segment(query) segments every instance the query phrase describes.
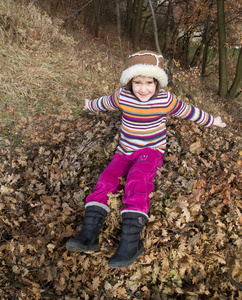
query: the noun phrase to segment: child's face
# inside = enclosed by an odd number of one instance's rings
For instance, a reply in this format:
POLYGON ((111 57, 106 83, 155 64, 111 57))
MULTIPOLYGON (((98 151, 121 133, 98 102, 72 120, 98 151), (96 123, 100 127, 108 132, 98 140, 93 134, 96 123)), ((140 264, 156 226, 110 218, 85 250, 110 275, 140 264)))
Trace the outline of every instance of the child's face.
POLYGON ((143 102, 147 102, 156 92, 156 88, 157 82, 155 82, 154 78, 142 76, 137 76, 132 79, 132 90, 134 94, 139 100, 143 102))

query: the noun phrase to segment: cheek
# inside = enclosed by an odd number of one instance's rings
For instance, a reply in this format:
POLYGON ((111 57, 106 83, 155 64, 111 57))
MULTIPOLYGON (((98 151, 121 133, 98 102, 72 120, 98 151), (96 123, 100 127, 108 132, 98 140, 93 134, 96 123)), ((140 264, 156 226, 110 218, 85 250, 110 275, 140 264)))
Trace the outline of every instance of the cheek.
POLYGON ((149 89, 153 92, 156 92, 156 85, 155 84, 149 89))
POLYGON ((139 89, 137 85, 132 85, 132 88, 133 92, 137 92, 139 89))

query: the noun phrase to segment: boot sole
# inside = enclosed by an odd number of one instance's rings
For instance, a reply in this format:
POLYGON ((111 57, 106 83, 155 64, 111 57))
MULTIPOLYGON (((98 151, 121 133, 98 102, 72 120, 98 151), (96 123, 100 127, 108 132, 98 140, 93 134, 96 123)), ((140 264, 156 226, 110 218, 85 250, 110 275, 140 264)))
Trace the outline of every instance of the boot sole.
POLYGON ((75 241, 70 241, 66 243, 66 249, 70 251, 76 252, 89 251, 93 251, 91 252, 97 251, 99 250, 99 246, 98 244, 90 245, 83 245, 75 241))
POLYGON ((124 268, 129 266, 133 264, 139 256, 143 254, 145 250, 144 246, 142 246, 138 251, 131 259, 127 261, 115 262, 110 262, 109 260, 108 265, 108 267, 113 268, 124 268))

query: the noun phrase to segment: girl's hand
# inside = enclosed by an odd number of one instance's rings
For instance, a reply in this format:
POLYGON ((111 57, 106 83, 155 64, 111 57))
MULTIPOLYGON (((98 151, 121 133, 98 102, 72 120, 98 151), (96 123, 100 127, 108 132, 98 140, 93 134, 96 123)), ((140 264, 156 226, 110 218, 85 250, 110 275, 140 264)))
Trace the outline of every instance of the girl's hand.
POLYGON ((89 99, 85 99, 85 104, 83 108, 83 110, 88 110, 89 108, 88 104, 90 100, 89 99))
POLYGON ((214 121, 213 125, 223 128, 227 126, 226 123, 223 122, 220 116, 219 116, 215 118, 214 117, 214 121))

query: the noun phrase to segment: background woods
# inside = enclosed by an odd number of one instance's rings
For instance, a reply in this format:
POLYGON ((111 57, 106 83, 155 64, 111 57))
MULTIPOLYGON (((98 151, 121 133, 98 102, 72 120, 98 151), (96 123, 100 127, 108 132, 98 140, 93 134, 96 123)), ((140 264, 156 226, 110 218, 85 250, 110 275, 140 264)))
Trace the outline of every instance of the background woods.
MULTIPOLYGON (((129 40, 133 49, 135 50, 152 45, 158 51, 162 50, 166 58, 171 59, 175 58, 179 60, 181 65, 185 69, 196 66, 200 67, 202 77, 206 77, 216 66, 219 56, 219 94, 230 99, 234 98, 240 92, 241 84, 241 77, 242 59, 240 54, 241 48, 241 2, 238 0, 229 1, 221 0, 209 0, 205 1, 197 0, 190 1, 182 0, 149 1, 145 0, 118 0, 119 13, 117 19, 117 1, 91 0, 67 1, 53 0, 49 1, 39 0, 38 4, 45 8, 53 16, 59 15, 65 22, 65 27, 77 29, 79 22, 85 24, 85 28, 96 37, 108 36, 109 26, 113 26, 114 32, 117 21, 122 31, 123 37, 129 40), (227 75, 227 56, 234 56, 234 73, 227 75), (152 7, 154 11, 155 19, 152 15, 152 7), (156 26, 155 30, 153 24, 154 20, 156 26), (154 40, 154 29, 156 34, 154 40)), ((115 35, 119 35, 116 30, 115 35)))
MULTIPOLYGON (((241 188, 242 153, 241 146, 241 105, 238 96, 229 101, 219 96, 219 45, 217 1, 152 1, 160 49, 170 61, 171 90, 181 99, 223 118, 228 125, 226 129, 202 128, 193 123, 168 118, 168 146, 163 167, 155 180, 155 191, 152 195, 149 220, 144 233, 146 251, 134 265, 122 270, 111 270, 107 268, 107 261, 117 248, 120 224, 119 211, 123 189, 116 195, 109 195, 112 208, 100 237, 101 251, 94 254, 82 253, 69 253, 65 247, 66 241, 79 232, 82 224, 86 196, 93 190, 99 175, 109 162, 117 145, 120 120, 119 112, 93 115, 82 111, 84 99, 112 93, 119 85, 120 74, 123 69, 122 51, 125 58, 135 47, 156 49, 154 37, 154 21, 148 1, 19 1, 0 0, 0 204, 0 299, 129 299, 159 300, 163 299, 194 300, 241 299, 241 227, 242 223, 241 188), (120 31, 116 28, 119 19, 120 31)), ((224 11, 226 35, 226 53, 228 90, 239 70, 241 56, 234 46, 241 46, 239 11, 241 7, 240 1, 225 1, 224 11)))

